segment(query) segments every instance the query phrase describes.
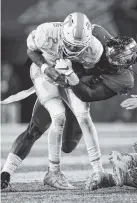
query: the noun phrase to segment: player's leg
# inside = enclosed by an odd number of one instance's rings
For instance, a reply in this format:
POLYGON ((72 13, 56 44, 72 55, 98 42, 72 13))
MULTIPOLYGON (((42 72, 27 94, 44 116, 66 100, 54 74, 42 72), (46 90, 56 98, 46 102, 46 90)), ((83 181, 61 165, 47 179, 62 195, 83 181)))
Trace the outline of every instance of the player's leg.
POLYGON ((82 132, 79 125, 77 120, 75 116, 71 110, 66 104, 65 102, 64 104, 66 112, 66 121, 64 130, 63 134, 62 143, 62 151, 65 153, 70 153, 75 149, 79 142, 82 136, 82 132))
MULTIPOLYGON (((91 118, 90 113, 90 104, 85 102, 83 102, 73 93, 71 89, 66 89, 64 94, 66 95, 63 97, 64 100, 71 109, 73 112, 77 120, 82 131, 87 148, 87 149, 91 163, 99 159, 101 155, 99 146, 97 133, 94 125, 91 118), (66 96, 66 99, 65 97, 66 96)), ((102 164, 100 167, 100 164, 96 166, 95 167, 93 163, 93 169, 98 170, 103 170, 102 168, 102 164)), ((62 90, 61 94, 62 96, 62 92, 63 92, 62 90)))
POLYGON ((61 99, 55 98, 45 103, 45 106, 48 110, 51 116, 52 120, 52 122, 49 129, 48 136, 48 142, 49 164, 49 168, 47 173, 44 178, 44 185, 48 184, 49 185, 59 189, 74 189, 74 188, 68 181, 62 173, 60 167, 61 154, 62 140, 62 136, 64 128, 65 122, 65 108, 61 99))
POLYGON ((49 113, 40 103, 38 99, 37 100, 34 106, 31 120, 26 130, 17 138, 13 144, 11 149, 11 153, 13 153, 20 157, 23 161, 24 160, 26 156, 27 156, 31 149, 35 141, 40 138, 43 133, 47 130, 51 123, 51 119, 49 113))
POLYGON ((41 73, 38 67, 34 64, 32 64, 30 72, 32 81, 33 81, 36 92, 39 100, 45 109, 47 109, 51 117, 52 121, 48 134, 49 148, 49 158, 51 167, 55 165, 54 162, 56 163, 57 161, 59 168, 60 156, 60 147, 62 140, 62 135, 65 123, 66 118, 65 117, 65 109, 61 99, 60 98, 59 94, 58 87, 48 82, 45 78, 46 76, 41 74, 41 73), (53 148, 57 151, 53 153, 52 153, 53 148), (51 142, 54 142, 55 140, 55 143, 53 143, 53 147, 52 146, 51 142), (53 157, 51 157, 52 155, 53 154, 53 157), (56 156, 57 153, 57 158, 56 156))
MULTIPOLYGON (((100 157, 101 157, 101 153, 100 151, 97 133, 94 125, 91 118, 90 113, 90 104, 88 103, 83 102, 78 98, 75 95, 72 91, 71 89, 67 89, 65 90, 66 94, 64 92, 63 98, 64 100, 68 105, 74 113, 76 117, 83 134, 84 139, 86 144, 89 157, 94 173, 95 173, 97 178, 101 181, 102 181, 102 175, 104 178, 104 169, 103 169, 100 157)), ((94 189, 94 182, 92 182, 93 178, 92 176, 87 182, 86 188, 89 188, 89 186, 92 190, 92 185, 94 189)), ((63 89, 61 92, 61 96, 63 93, 63 89)), ((96 179, 95 182, 97 182, 96 179)))
MULTIPOLYGON (((30 123, 28 127, 15 141, 12 147, 12 149, 10 153, 4 166, 3 171, 1 175, 2 182, 1 183, 3 188, 7 187, 10 180, 10 176, 16 169, 21 164, 22 160, 26 157, 30 150, 36 139, 41 136, 43 132, 47 129, 50 122, 50 119, 48 111, 46 110, 44 106, 43 106, 38 102, 37 102, 34 109, 32 118, 30 123)), ((30 76, 39 76, 39 73, 36 68, 38 68, 35 66, 32 72, 32 75, 30 76)))
POLYGON ((49 129, 48 134, 48 143, 49 163, 49 170, 44 179, 44 184, 48 184, 54 187, 62 189, 73 189, 73 187, 67 180, 61 172, 60 169, 61 150, 62 144, 62 136, 65 124, 66 119, 65 110, 62 100, 59 93, 58 86, 56 86, 45 79, 46 76, 41 74, 38 67, 34 64, 33 63, 31 70, 31 77, 34 84, 35 89, 40 102, 48 111, 51 117, 52 122, 49 129))
POLYGON ((2 170, 1 177, 1 188, 3 189, 7 187, 10 181, 10 177, 13 173, 19 166, 25 158, 29 153, 32 147, 36 140, 40 138, 43 133, 47 130, 51 122, 51 119, 49 114, 47 110, 42 106, 38 100, 37 100, 34 106, 32 117, 30 122, 27 128, 24 132, 20 134, 14 142, 11 148, 10 152, 4 165, 2 170))

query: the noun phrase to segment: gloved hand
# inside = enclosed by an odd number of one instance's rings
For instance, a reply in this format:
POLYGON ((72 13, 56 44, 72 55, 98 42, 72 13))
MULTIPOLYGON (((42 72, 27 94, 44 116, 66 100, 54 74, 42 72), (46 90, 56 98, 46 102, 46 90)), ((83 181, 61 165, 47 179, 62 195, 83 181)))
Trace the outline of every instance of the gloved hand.
POLYGON ((60 85, 62 87, 68 87, 68 83, 66 78, 62 75, 59 74, 55 69, 56 68, 49 67, 45 69, 44 73, 49 77, 50 81, 48 81, 56 85, 60 85))
POLYGON ((72 73, 73 73, 72 64, 72 62, 68 59, 63 60, 65 59, 60 59, 56 61, 55 69, 58 73, 63 75, 68 76, 72 73))

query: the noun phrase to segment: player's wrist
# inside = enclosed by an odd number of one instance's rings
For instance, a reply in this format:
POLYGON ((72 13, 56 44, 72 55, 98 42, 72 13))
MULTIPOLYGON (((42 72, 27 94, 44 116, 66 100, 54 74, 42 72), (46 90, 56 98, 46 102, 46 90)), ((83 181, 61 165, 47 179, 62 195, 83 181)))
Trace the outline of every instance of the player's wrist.
POLYGON ((49 65, 45 63, 43 64, 42 64, 41 68, 41 72, 44 73, 45 73, 46 69, 50 66, 49 65))
POLYGON ((72 71, 68 76, 66 76, 68 81, 71 86, 74 86, 78 84, 79 83, 79 79, 77 75, 72 71))
POLYGON ((71 69, 69 70, 66 72, 65 71, 65 76, 68 77, 70 76, 75 72, 71 69))

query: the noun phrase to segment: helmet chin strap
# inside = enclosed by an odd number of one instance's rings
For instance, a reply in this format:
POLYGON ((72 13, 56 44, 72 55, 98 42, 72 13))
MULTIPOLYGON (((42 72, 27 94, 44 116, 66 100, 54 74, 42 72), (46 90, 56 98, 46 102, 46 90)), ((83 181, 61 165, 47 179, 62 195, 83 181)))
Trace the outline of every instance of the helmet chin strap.
POLYGON ((61 42, 59 46, 61 46, 61 48, 65 55, 69 58, 73 58, 79 56, 81 53, 85 51, 85 50, 88 46, 88 43, 87 46, 84 47, 81 51, 77 52, 72 52, 67 49, 62 41, 61 42))

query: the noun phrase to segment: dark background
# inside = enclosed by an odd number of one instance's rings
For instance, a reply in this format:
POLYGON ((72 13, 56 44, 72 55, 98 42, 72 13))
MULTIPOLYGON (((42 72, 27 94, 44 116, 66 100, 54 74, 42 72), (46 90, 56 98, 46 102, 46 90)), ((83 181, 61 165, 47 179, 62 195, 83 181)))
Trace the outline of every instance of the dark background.
MULTIPOLYGON (((37 25, 45 22, 56 21, 63 21, 68 14, 72 12, 79 11, 84 13, 88 16, 92 23, 96 23, 101 25, 105 27, 113 36, 120 35, 127 35, 136 38, 137 34, 137 1, 133 0, 74 0, 29 0, 25 1, 19 0, 2 0, 1 4, 2 20, 1 52, 1 57, 2 63, 7 62, 13 66, 15 74, 17 75, 20 81, 20 90, 26 89, 33 85, 29 76, 29 69, 30 63, 27 59, 26 48, 26 39, 30 31, 36 27, 37 25)), ((120 103, 126 98, 130 96, 129 95, 125 96, 118 96, 107 101, 95 102, 91 104, 91 110, 93 121, 104 122, 120 121, 129 122, 133 122, 137 121, 137 109, 128 111, 120 107, 120 103)), ((34 102, 37 96, 33 95, 26 99, 21 102, 21 122, 29 122, 34 102)), ((131 93, 133 94, 137 94, 137 78, 134 87, 131 93)), ((137 68, 135 67, 136 72, 137 72, 137 68)))

